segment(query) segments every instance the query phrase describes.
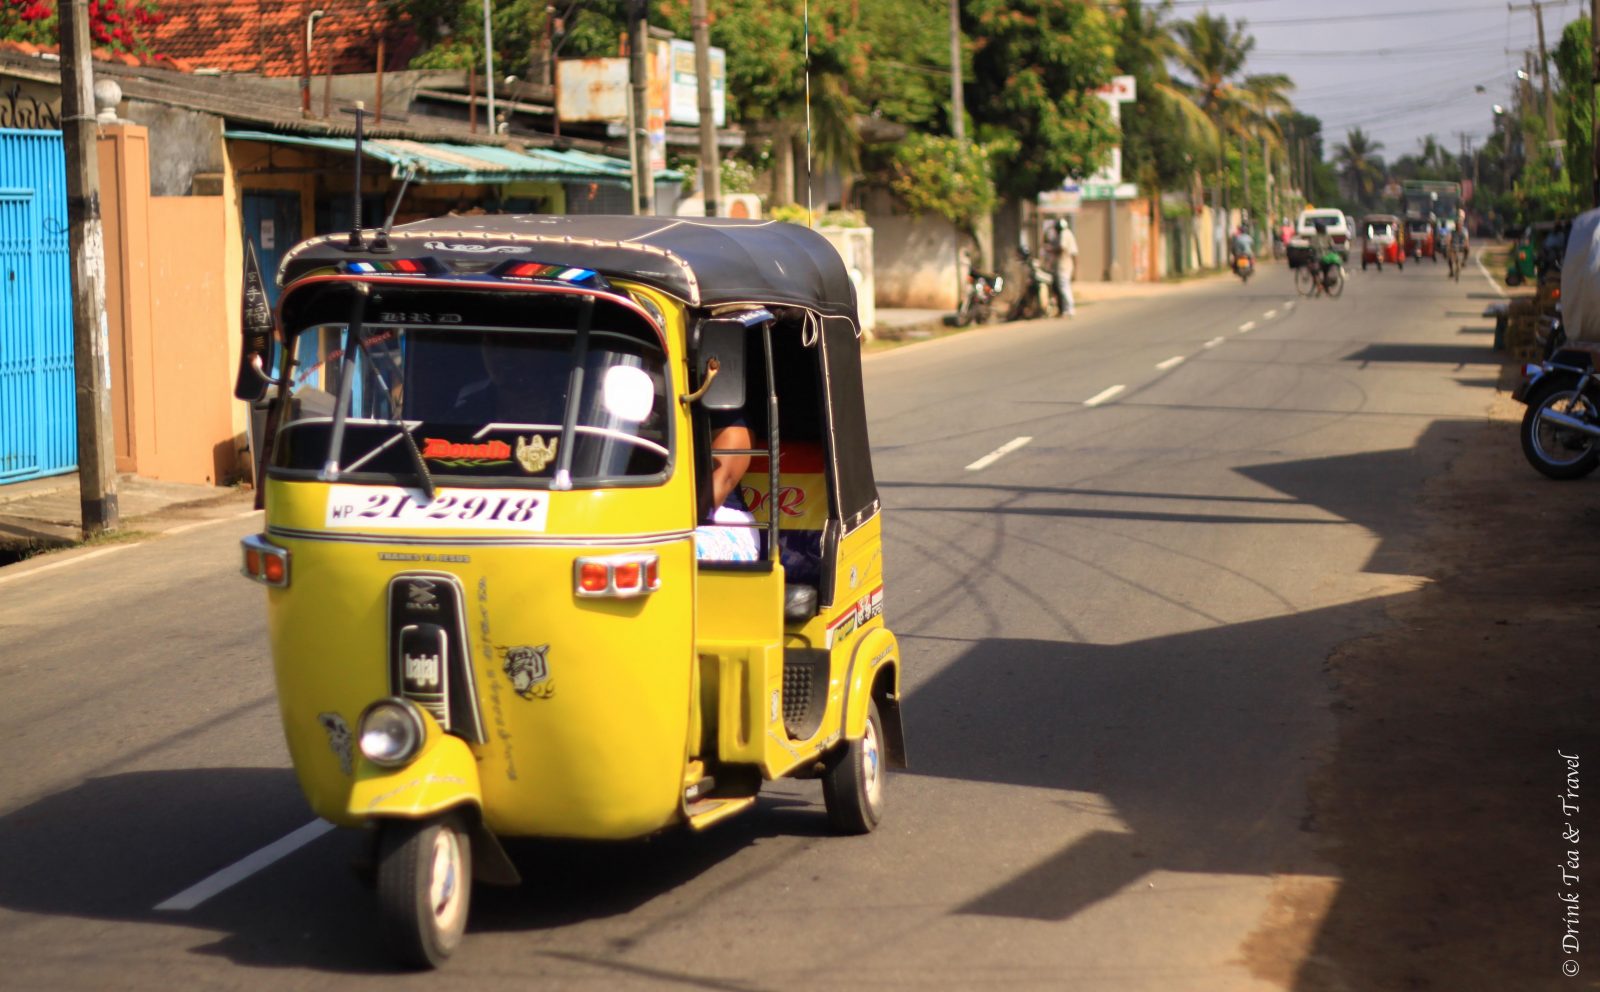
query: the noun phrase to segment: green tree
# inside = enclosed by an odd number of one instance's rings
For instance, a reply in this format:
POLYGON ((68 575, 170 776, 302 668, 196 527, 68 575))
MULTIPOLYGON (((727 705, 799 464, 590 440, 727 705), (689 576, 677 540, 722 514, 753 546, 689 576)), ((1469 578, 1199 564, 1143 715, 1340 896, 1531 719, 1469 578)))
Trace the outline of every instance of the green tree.
POLYGON ((1116 37, 1105 11, 1082 0, 970 0, 962 5, 961 24, 973 46, 973 80, 965 95, 981 141, 988 143, 994 152, 997 186, 1005 196, 1023 200, 1059 186, 1067 177, 1091 175, 1102 164, 1117 135, 1108 111, 1094 91, 1111 79, 1116 37))
POLYGON ((1575 205, 1593 206, 1593 129, 1597 90, 1593 80, 1590 47, 1592 25, 1589 17, 1579 17, 1564 29, 1554 56, 1560 84, 1558 96, 1559 115, 1565 142, 1565 166, 1575 194, 1575 205))
POLYGON ((953 137, 914 134, 896 147, 893 159, 895 177, 891 186, 915 213, 933 212, 943 217, 976 239, 978 219, 992 213, 996 204, 996 193, 989 163, 989 152, 983 145, 970 142, 958 143, 953 137))
POLYGON ((1370 207, 1376 202, 1378 190, 1383 181, 1385 172, 1381 157, 1376 154, 1383 146, 1381 142, 1374 141, 1358 126, 1347 131, 1346 140, 1334 148, 1334 161, 1341 173, 1350 193, 1362 208, 1370 207))
MULTIPOLYGON (((785 205, 791 198, 796 141, 805 139, 807 122, 807 25, 803 0, 781 0, 761 5, 748 0, 709 0, 711 42, 727 52, 727 89, 730 112, 736 119, 765 129, 770 134, 777 175, 775 202, 785 205)), ((850 182, 860 165, 860 138, 856 118, 862 109, 870 54, 867 35, 860 28, 860 4, 854 0, 814 0, 809 8, 809 103, 810 145, 817 168, 834 167, 850 182)), ((690 36, 690 0, 661 0, 650 8, 652 19, 684 37, 690 36)))
POLYGON ((1137 0, 1123 0, 1118 16, 1116 67, 1134 77, 1138 101, 1122 113, 1122 158, 1124 175, 1149 195, 1187 185, 1196 153, 1211 141, 1212 124, 1186 92, 1174 85, 1168 67, 1177 56, 1177 46, 1166 18, 1171 11, 1171 0, 1150 4, 1137 0))

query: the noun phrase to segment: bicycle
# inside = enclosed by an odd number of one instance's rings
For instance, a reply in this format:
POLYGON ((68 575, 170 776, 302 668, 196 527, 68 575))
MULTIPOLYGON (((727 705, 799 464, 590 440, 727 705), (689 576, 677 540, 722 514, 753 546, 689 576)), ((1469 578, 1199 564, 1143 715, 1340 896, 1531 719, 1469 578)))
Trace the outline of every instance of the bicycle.
POLYGON ((1319 280, 1309 264, 1296 269, 1295 283, 1297 292, 1302 296, 1311 297, 1324 294, 1331 298, 1338 298, 1342 293, 1345 281, 1341 264, 1334 263, 1326 263, 1323 268, 1322 276, 1319 280))

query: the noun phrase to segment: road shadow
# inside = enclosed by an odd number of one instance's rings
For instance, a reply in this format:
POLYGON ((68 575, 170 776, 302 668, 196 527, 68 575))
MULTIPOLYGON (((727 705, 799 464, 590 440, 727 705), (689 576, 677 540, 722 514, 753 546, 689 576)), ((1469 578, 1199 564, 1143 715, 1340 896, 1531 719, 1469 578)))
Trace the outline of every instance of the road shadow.
MULTIPOLYGON (((289 769, 207 768, 122 774, 95 778, 0 817, 0 846, 19 855, 0 860, 0 906, 21 913, 170 925, 216 932, 219 937, 190 951, 249 967, 302 968, 353 976, 397 973, 377 926, 374 897, 362 867, 370 863, 370 835, 360 830, 336 830, 187 911, 158 911, 153 907, 313 820, 289 769)), ((764 795, 754 811, 707 832, 669 831, 647 841, 601 844, 513 841, 506 848, 528 883, 514 890, 476 886, 469 932, 540 930, 627 913, 725 861, 763 837, 820 836, 830 832, 821 803, 764 795)))
POLYGON ((1365 363, 1430 363, 1456 365, 1489 364, 1498 365, 1502 360, 1490 351, 1481 347, 1446 344, 1373 344, 1344 356, 1344 361, 1365 363))

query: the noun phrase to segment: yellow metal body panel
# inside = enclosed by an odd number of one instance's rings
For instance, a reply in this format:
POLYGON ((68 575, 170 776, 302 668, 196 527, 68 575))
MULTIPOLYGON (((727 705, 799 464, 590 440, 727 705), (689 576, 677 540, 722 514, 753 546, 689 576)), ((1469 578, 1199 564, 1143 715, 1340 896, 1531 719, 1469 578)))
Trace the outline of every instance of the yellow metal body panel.
POLYGON ((281 711, 292 758, 304 790, 319 814, 346 823, 352 785, 326 727, 336 716, 351 733, 364 706, 389 692, 387 589, 392 576, 420 572, 455 576, 463 587, 467 641, 487 742, 474 746, 487 826, 499 834, 621 839, 647 834, 680 818, 691 705, 694 556, 690 532, 644 544, 616 530, 639 519, 666 519, 651 505, 681 497, 680 528, 692 514, 687 485, 605 492, 551 493, 550 518, 589 522, 560 532, 560 542, 504 546, 460 541, 431 530, 422 544, 416 534, 333 535, 321 530, 327 487, 319 483, 271 481, 268 494, 268 537, 292 555, 290 587, 269 593, 269 624, 281 711), (642 552, 659 555, 660 590, 632 599, 578 599, 573 590, 576 557, 642 552), (546 646, 550 677, 525 698, 516 692, 505 668, 508 648, 546 646))
POLYGON ((696 651, 702 659, 701 719, 716 728, 716 758, 725 762, 766 765, 767 735, 775 720, 781 734, 783 570, 780 565, 767 572, 739 572, 699 569, 696 609, 696 651), (779 699, 776 715, 768 700, 779 699))
POLYGON ((357 754, 355 758, 355 774, 343 823, 358 823, 369 817, 421 818, 461 805, 482 806, 476 759, 465 740, 443 733, 432 717, 423 713, 428 737, 415 759, 402 768, 390 769, 379 767, 357 754))

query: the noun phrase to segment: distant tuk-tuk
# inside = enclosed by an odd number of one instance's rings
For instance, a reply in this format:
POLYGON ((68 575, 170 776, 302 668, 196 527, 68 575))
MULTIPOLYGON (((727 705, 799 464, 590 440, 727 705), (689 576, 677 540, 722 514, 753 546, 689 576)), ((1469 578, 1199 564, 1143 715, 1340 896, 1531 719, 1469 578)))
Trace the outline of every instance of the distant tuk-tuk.
POLYGON ((1403 227, 1398 216, 1383 214, 1372 214, 1363 218, 1360 227, 1362 238, 1362 269, 1366 269, 1369 264, 1375 265, 1380 270, 1386 261, 1403 269, 1405 257, 1403 247, 1403 227))
POLYGON ((514 885, 519 876, 499 837, 630 840, 682 824, 699 830, 752 806, 763 781, 820 778, 828 820, 841 833, 871 832, 883 812, 885 768, 906 764, 900 717, 901 650, 886 624, 881 517, 868 444, 855 290, 839 254, 816 232, 792 224, 722 219, 493 215, 441 219, 303 241, 282 260, 277 312, 268 311, 259 275, 248 276, 240 398, 272 397, 261 469, 266 528, 243 542, 243 572, 263 585, 282 722, 296 776, 317 816, 373 832, 379 916, 399 956, 416 967, 437 966, 458 946, 465 926, 471 881, 514 885))
POLYGON ((1406 252, 1412 259, 1419 260, 1425 257, 1437 261, 1435 238, 1435 225, 1427 219, 1408 218, 1405 222, 1405 240, 1406 252))

